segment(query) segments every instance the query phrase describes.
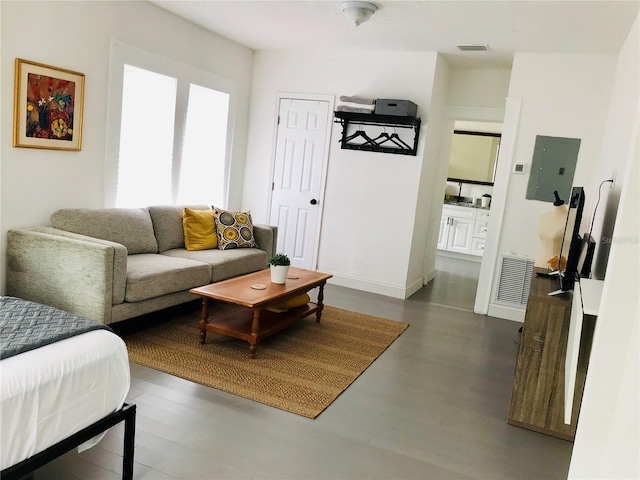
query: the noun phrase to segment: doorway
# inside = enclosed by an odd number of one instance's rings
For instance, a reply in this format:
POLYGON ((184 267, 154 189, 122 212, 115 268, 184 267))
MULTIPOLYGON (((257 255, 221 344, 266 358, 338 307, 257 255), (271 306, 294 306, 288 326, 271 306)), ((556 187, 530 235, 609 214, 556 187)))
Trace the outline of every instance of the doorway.
POLYGON ((434 304, 437 300, 444 305, 473 311, 480 273, 481 262, 486 240, 487 225, 491 213, 489 203, 483 208, 482 199, 490 200, 493 193, 494 175, 503 123, 467 121, 456 120, 454 122, 445 192, 445 204, 442 218, 449 220, 450 225, 441 220, 440 237, 444 235, 448 237, 447 242, 438 242, 436 257, 436 280, 433 286, 434 304), (444 283, 447 287, 443 293, 439 293, 444 283))
POLYGON ((270 224, 278 226, 277 252, 287 254, 291 260, 291 265, 312 270, 316 268, 324 189, 328 159, 332 99, 286 98, 281 96, 278 107, 278 123, 273 171, 270 213, 270 224))
MULTIPOLYGON (((424 294, 429 298, 429 302, 480 313, 477 309, 478 292, 483 291, 482 274, 485 263, 493 264, 492 254, 488 255, 486 249, 482 256, 464 255, 436 249, 431 258, 433 262, 430 272, 425 268, 425 279, 434 278, 426 285, 424 294)), ((475 198, 479 203, 484 192, 493 195, 493 189, 500 190, 500 179, 498 175, 493 186, 452 183, 447 190, 448 167, 452 140, 456 122, 465 122, 467 129, 472 128, 480 131, 483 124, 490 128, 490 124, 497 124, 501 127, 505 113, 504 109, 451 107, 447 109, 443 132, 439 172, 438 178, 442 181, 441 190, 437 190, 434 200, 434 214, 437 224, 441 225, 444 206, 444 192, 448 192, 453 196, 463 196, 471 202, 475 198)), ((489 242, 497 243, 498 236, 487 233, 484 246, 492 253, 496 247, 489 242)), ((490 216, 486 225, 499 229, 501 225, 493 220, 494 212, 492 208, 487 212, 490 216)), ((471 245, 474 241, 473 233, 468 240, 471 245)), ((503 158, 501 150, 499 157, 503 158)), ((491 270, 488 275, 494 275, 491 270)))

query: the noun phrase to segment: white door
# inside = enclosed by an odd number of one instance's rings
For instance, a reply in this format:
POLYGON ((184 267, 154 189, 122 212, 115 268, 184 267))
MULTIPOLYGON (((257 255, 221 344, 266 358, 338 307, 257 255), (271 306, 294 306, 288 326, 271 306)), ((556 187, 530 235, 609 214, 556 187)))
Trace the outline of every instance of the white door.
POLYGON ((447 240, 449 229, 449 216, 443 215, 441 218, 437 243, 437 249, 446 250, 447 248, 447 240))
POLYGON ((455 217, 451 217, 453 222, 450 226, 448 240, 447 250, 455 252, 468 254, 471 253, 471 243, 473 235, 475 221, 472 219, 459 218, 455 217))
POLYGON ((288 99, 284 98, 280 100, 270 218, 270 224, 278 226, 277 252, 286 254, 290 257, 292 265, 313 270, 316 268, 317 245, 321 207, 320 203, 323 183, 324 162, 326 161, 326 139, 328 134, 327 123, 329 112, 329 101, 288 99))

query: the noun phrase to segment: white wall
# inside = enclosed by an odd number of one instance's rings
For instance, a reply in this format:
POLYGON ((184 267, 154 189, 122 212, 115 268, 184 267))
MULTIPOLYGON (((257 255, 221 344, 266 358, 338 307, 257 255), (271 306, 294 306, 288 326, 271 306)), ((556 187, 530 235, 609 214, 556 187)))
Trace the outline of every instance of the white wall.
MULTIPOLYGON (((435 278, 436 247, 443 202, 445 193, 450 149, 455 122, 460 120, 471 122, 478 126, 481 122, 500 123, 503 119, 509 85, 510 70, 500 69, 449 69, 447 73, 447 85, 443 124, 440 138, 435 140, 439 147, 438 160, 424 171, 433 177, 432 197, 429 228, 427 233, 428 241, 426 246, 423 277, 426 283, 435 278)), ((491 192, 493 187, 482 187, 464 185, 462 195, 470 196, 491 192)), ((457 196, 457 187, 454 192, 457 196)))
MULTIPOLYGON (((590 218, 597 193, 591 189, 599 160, 613 80, 616 58, 610 55, 568 55, 563 54, 547 55, 522 53, 515 56, 508 97, 523 99, 516 148, 514 155, 517 162, 531 164, 536 136, 541 135, 581 139, 573 185, 584 186, 587 199, 583 221, 585 226, 590 218)), ((504 223, 503 234, 500 240, 500 249, 525 256, 535 257, 539 243, 537 222, 528 222, 522 226, 523 212, 530 220, 551 210, 551 203, 525 199, 529 175, 512 174, 510 181, 504 223)))
POLYGON ((49 216, 56 209, 66 207, 101 208, 103 204, 107 89, 110 39, 114 38, 130 45, 186 63, 237 82, 239 95, 232 160, 230 208, 239 208, 242 188, 250 82, 253 51, 191 24, 147 2, 15 2, 1 1, 1 102, 3 107, 0 118, 1 185, 0 246, 1 290, 4 291, 6 253, 4 245, 7 229, 49 224, 49 216), (14 61, 16 57, 82 72, 86 75, 82 152, 67 152, 11 147, 14 61), (53 42, 44 32, 55 32, 53 42))
MULTIPOLYGON (((508 98, 521 99, 521 106, 513 162, 524 163, 530 167, 536 136, 541 135, 574 138, 580 138, 581 142, 573 185, 585 186, 586 200, 581 231, 588 227, 596 200, 597 193, 592 187, 598 167, 611 92, 616 59, 613 55, 542 54, 516 53, 514 60, 508 98)), ((500 252, 534 259, 538 252, 539 243, 537 218, 552 208, 550 203, 525 199, 529 175, 509 174, 508 189, 495 269, 499 272, 500 252)), ((499 306, 490 306, 489 314, 502 316, 499 306)), ((499 164, 498 169, 508 168, 510 173, 512 165, 499 164)), ((495 295, 495 286, 491 298, 495 295)), ((496 207, 494 200, 492 210, 496 207)))
POLYGON ((618 169, 619 207, 612 232, 612 241, 604 283, 604 291, 598 316, 580 415, 569 472, 569 479, 635 479, 640 478, 640 424, 639 411, 640 399, 639 336, 640 312, 638 267, 640 263, 640 198, 638 189, 640 153, 638 86, 640 82, 640 14, 619 56, 612 98, 598 172, 600 176, 612 167, 618 169))
POLYGON ((446 99, 447 106, 472 106, 478 108, 504 108, 505 100, 509 86, 511 73, 510 69, 459 69, 451 69, 450 82, 446 99))
POLYGON ((425 160, 421 166, 419 188, 415 206, 416 216, 416 228, 414 229, 407 280, 407 285, 411 286, 407 293, 414 293, 432 278, 427 275, 435 269, 435 255, 430 254, 435 251, 437 240, 437 234, 440 224, 442 197, 434 194, 441 186, 439 182, 440 177, 439 173, 446 169, 447 165, 441 165, 441 142, 446 106, 446 99, 450 81, 450 68, 442 58, 438 56, 433 84, 432 98, 429 119, 429 127, 425 140, 425 160))
POLYGON ((592 196, 597 194, 598 187, 603 180, 615 177, 615 182, 612 188, 607 183, 601 188, 602 195, 594 223, 594 236, 597 242, 594 274, 595 278, 604 278, 611 242, 604 240, 612 237, 629 151, 629 141, 632 137, 640 103, 640 76, 638 63, 640 43, 638 21, 636 21, 619 56, 613 90, 613 94, 607 117, 607 123, 594 181, 591 186, 592 196))
MULTIPOLYGON (((417 282, 421 285, 421 278, 407 280, 414 232, 425 220, 415 218, 419 187, 423 164, 434 165, 434 145, 425 150, 425 139, 429 137, 429 129, 437 127, 437 117, 432 118, 431 105, 437 58, 436 53, 334 52, 295 53, 257 52, 255 56, 250 122, 243 203, 243 208, 250 208, 256 222, 266 222, 275 134, 276 96, 278 92, 336 95, 359 95, 371 98, 394 98, 409 99, 418 105, 418 115, 423 119, 417 156, 396 155, 340 149, 338 141, 341 126, 334 124, 331 140, 318 261, 318 269, 335 274, 332 282, 398 297, 406 296, 407 287, 417 282)), ((421 266, 423 246, 418 261, 421 266)))
POLYGON ((613 233, 614 244, 611 249, 593 343, 581 410, 569 472, 569 479, 640 479, 640 415, 640 397, 639 338, 640 310, 638 266, 640 262, 639 228, 640 222, 638 178, 640 178, 639 159, 640 146, 636 143, 632 164, 625 171, 626 175, 623 184, 618 217, 613 233))
MULTIPOLYGON (((442 123, 447 100, 468 107, 503 108, 508 86, 508 70, 460 70, 455 73, 455 91, 450 95, 450 68, 436 53, 426 53, 308 52, 304 54, 269 52, 257 52, 255 58, 243 207, 251 210, 255 221, 267 223, 276 123, 277 93, 345 95, 358 95, 374 98, 402 98, 417 102, 423 122, 417 156, 411 157, 340 149, 338 142, 340 127, 334 124, 331 143, 317 268, 334 274, 333 283, 402 298, 414 292, 433 276, 435 261, 435 247, 445 185, 447 159, 441 156, 442 123)), ((479 120, 471 115, 468 120, 479 120)))

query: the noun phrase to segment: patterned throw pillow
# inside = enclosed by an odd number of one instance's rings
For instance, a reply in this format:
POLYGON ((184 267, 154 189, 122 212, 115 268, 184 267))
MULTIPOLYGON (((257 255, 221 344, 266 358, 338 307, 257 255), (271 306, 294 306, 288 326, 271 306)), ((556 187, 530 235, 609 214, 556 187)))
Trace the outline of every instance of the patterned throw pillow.
POLYGON ((183 228, 185 247, 188 251, 194 251, 199 250, 212 249, 217 247, 217 237, 213 210, 195 210, 185 207, 183 213, 183 228))
POLYGON ((250 211, 238 212, 228 211, 213 207, 218 241, 218 248, 222 250, 237 248, 247 248, 256 247, 250 211))

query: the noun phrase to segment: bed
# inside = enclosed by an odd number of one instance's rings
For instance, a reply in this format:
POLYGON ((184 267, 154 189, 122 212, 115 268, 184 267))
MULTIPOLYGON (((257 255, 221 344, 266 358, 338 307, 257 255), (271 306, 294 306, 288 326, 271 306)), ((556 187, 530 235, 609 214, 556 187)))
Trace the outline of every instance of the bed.
POLYGON ((106 326, 47 306, 11 297, 0 297, 0 413, 0 475, 3 479, 20 478, 75 447, 83 450, 97 444, 108 428, 125 421, 123 478, 132 479, 135 421, 135 405, 124 404, 130 385, 130 372, 127 351, 123 341, 106 326))

